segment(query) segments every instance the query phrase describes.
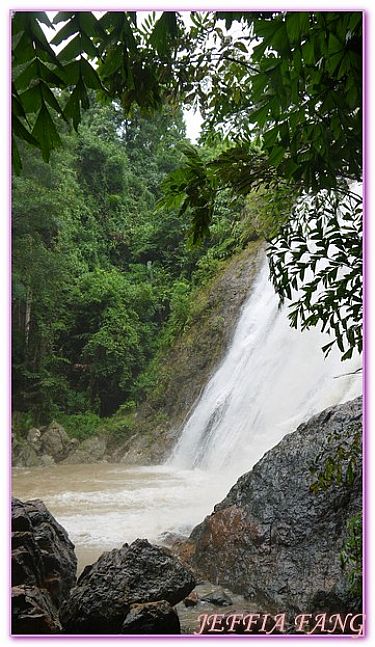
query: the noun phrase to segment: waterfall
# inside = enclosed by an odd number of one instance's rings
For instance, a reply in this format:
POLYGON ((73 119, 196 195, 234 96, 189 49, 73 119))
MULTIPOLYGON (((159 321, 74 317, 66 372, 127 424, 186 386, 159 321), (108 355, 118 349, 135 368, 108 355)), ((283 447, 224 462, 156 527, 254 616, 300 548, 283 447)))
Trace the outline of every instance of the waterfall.
POLYGON ((341 362, 340 353, 335 347, 325 360, 321 348, 330 339, 317 327, 301 332, 290 327, 286 307, 278 308, 278 299, 268 278, 268 266, 264 260, 247 300, 242 309, 231 343, 221 364, 212 376, 183 428, 168 464, 184 469, 199 468, 203 470, 227 473, 231 471, 235 477, 248 470, 286 434, 295 430, 300 423, 329 406, 352 399, 361 393, 361 373, 346 376, 361 366, 358 354, 349 361, 341 362))

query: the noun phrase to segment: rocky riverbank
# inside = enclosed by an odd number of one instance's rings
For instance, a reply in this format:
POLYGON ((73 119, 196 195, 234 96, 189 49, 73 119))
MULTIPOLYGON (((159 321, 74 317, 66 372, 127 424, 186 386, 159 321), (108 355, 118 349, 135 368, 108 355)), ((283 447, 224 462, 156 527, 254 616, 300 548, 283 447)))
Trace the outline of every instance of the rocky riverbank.
POLYGON ((50 466, 59 463, 76 464, 101 462, 110 460, 110 456, 107 451, 107 439, 105 435, 96 435, 79 442, 77 438, 72 438, 68 435, 63 426, 53 420, 50 425, 39 428, 31 428, 22 440, 18 437, 14 436, 12 440, 12 462, 14 467, 25 467, 50 466))
MULTIPOLYGON (((350 585, 349 572, 354 563, 340 559, 348 534, 348 522, 361 511, 361 436, 362 402, 360 398, 348 403, 327 409, 288 435, 235 484, 223 501, 215 506, 213 513, 194 529, 189 538, 166 533, 162 545, 153 545, 143 538, 105 553, 93 564, 85 568, 77 581, 74 547, 66 533, 40 501, 21 502, 15 498, 12 510, 12 568, 13 630, 14 634, 57 633, 150 633, 161 634, 197 631, 198 615, 219 616, 217 631, 228 632, 233 614, 255 614, 251 632, 262 632, 263 625, 273 631, 273 618, 279 614, 285 614, 285 627, 276 626, 274 632, 297 631, 292 620, 300 614, 312 615, 300 631, 315 632, 316 615, 321 613, 336 617, 360 617, 361 603, 350 585)), ((233 625, 237 633, 246 633, 248 620, 233 625)), ((344 633, 358 633, 356 628, 345 626, 343 632, 338 621, 334 627, 344 633)), ((208 623, 201 632, 211 632, 208 623)))
POLYGON ((262 600, 264 605, 274 607, 292 614, 325 610, 334 613, 356 612, 359 605, 348 584, 347 570, 343 567, 340 557, 347 535, 347 522, 362 509, 361 433, 362 399, 358 399, 327 409, 287 436, 258 462, 251 471, 240 478, 223 501, 215 506, 214 512, 193 530, 188 541, 177 537, 170 542, 176 552, 199 576, 243 594, 248 599, 262 600))
POLYGON ((165 548, 151 545, 147 540, 138 539, 130 545, 104 553, 93 565, 87 566, 76 581, 77 562, 73 546, 64 530, 47 510, 42 502, 37 500, 24 503, 14 498, 12 506, 12 634, 105 634, 148 633, 157 634, 180 633, 180 624, 174 606, 188 596, 195 587, 194 575, 182 563, 165 548))

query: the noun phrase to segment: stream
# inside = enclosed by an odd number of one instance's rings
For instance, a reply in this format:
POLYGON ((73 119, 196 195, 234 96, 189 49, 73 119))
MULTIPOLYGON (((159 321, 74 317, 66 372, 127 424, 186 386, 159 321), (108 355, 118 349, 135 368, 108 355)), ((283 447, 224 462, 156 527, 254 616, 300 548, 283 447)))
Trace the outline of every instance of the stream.
POLYGON ((101 463, 80 465, 60 464, 49 467, 13 468, 13 495, 23 500, 40 498, 57 520, 67 531, 76 548, 79 572, 85 565, 93 563, 103 552, 133 541, 137 538, 146 538, 151 542, 161 542, 161 533, 168 531, 186 534, 212 510, 214 505, 225 496, 232 483, 230 479, 200 470, 177 470, 169 466, 157 466, 147 467, 119 464, 101 463))

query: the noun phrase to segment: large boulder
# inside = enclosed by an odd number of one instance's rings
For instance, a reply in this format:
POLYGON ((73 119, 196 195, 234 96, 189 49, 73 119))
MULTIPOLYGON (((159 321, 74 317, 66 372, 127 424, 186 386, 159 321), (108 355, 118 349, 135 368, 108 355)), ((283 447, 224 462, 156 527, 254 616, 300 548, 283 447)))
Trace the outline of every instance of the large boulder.
POLYGON ((274 608, 292 613, 296 611, 307 612, 316 607, 316 598, 335 600, 335 609, 341 613, 345 608, 353 612, 353 601, 348 591, 347 579, 341 564, 340 555, 346 536, 346 525, 349 518, 361 509, 361 462, 359 457, 354 480, 343 478, 341 483, 333 479, 326 489, 315 492, 310 487, 317 477, 312 472, 313 467, 323 468, 329 457, 332 465, 339 460, 338 449, 342 447, 344 475, 348 466, 347 452, 354 445, 358 454, 360 450, 362 403, 359 399, 328 409, 312 418, 286 437, 257 463, 254 468, 239 479, 227 496, 201 524, 194 529, 190 536, 188 553, 191 566, 203 577, 244 595, 248 598, 264 604, 265 608, 274 608))
POLYGON ((41 451, 44 454, 52 456, 56 462, 63 460, 69 453, 72 447, 72 443, 70 438, 64 428, 54 420, 47 428, 42 435, 40 439, 41 451))
POLYGON ((106 452, 107 444, 106 438, 103 436, 93 436, 85 440, 76 447, 73 452, 66 457, 63 462, 69 464, 95 463, 103 459, 106 452))
POLYGON ((12 614, 14 633, 36 633, 36 615, 47 631, 48 626, 57 631, 56 621, 58 608, 76 582, 77 560, 74 551, 74 547, 65 531, 49 512, 42 501, 36 500, 24 502, 14 498, 12 502, 12 584, 14 596, 12 614), (27 617, 31 621, 27 625, 27 617))
POLYGON ((185 598, 196 585, 192 573, 183 566, 181 562, 165 549, 154 546, 144 539, 138 539, 130 545, 124 544, 122 548, 105 553, 92 565, 85 568, 70 595, 60 610, 60 619, 65 632, 74 634, 91 633, 107 633, 111 634, 124 633, 123 624, 129 613, 136 613, 131 605, 165 601, 173 606, 185 598))

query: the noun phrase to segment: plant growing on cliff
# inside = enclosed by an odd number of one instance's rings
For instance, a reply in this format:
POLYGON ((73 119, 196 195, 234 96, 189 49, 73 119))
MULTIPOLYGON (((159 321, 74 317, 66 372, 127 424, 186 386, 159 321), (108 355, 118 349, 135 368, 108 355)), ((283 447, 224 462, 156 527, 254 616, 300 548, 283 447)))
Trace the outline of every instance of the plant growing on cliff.
MULTIPOLYGON (((322 465, 322 457, 325 452, 324 448, 317 454, 314 464, 310 467, 310 472, 314 479, 310 487, 311 491, 316 494, 320 492, 327 492, 332 485, 340 486, 344 483, 351 487, 360 487, 359 481, 361 476, 360 471, 361 467, 359 458, 361 454, 361 434, 358 430, 354 435, 351 445, 340 443, 340 433, 333 434, 327 439, 327 443, 334 439, 334 444, 338 443, 335 453, 326 457, 322 465)), ((346 537, 340 553, 341 564, 345 572, 349 591, 356 607, 360 608, 362 596, 362 512, 358 512, 348 520, 346 528, 346 537)))
POLYGON ((347 523, 347 536, 342 550, 340 554, 341 562, 342 566, 347 574, 347 579, 350 592, 353 596, 359 610, 361 606, 362 594, 362 545, 363 541, 362 526, 362 513, 357 513, 350 518, 347 523))

